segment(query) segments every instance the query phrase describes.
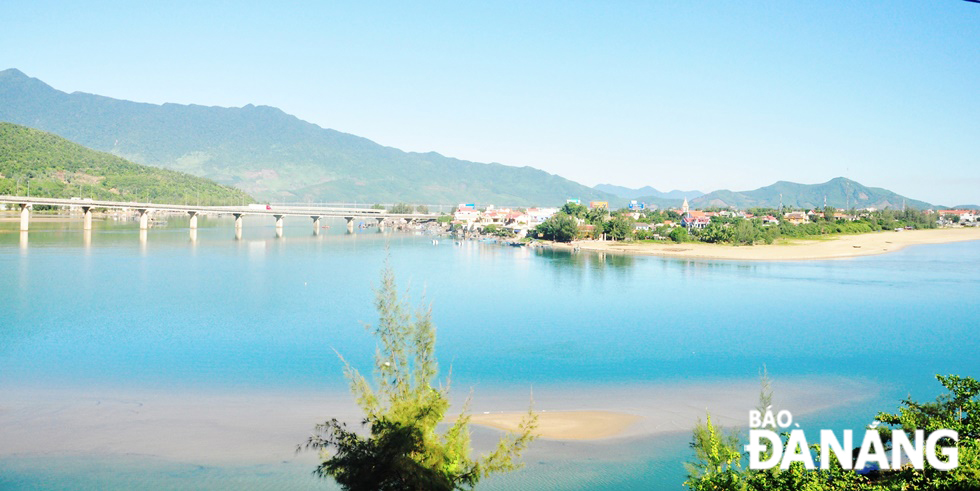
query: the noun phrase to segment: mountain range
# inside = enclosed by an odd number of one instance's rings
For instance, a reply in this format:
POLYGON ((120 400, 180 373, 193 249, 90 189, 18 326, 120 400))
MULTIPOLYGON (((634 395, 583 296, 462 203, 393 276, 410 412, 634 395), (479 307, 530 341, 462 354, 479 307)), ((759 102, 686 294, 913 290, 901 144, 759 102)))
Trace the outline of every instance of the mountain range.
POLYGON ((360 137, 305 122, 274 107, 249 105, 239 108, 211 107, 196 105, 139 103, 79 92, 67 94, 15 69, 0 70, 0 120, 51 132, 92 149, 107 152, 141 164, 184 172, 243 190, 260 201, 397 203, 454 204, 459 202, 506 205, 561 205, 569 198, 608 201, 617 208, 634 199, 663 208, 680 206, 685 197, 693 207, 785 207, 807 208, 828 205, 837 207, 928 208, 933 206, 880 188, 868 187, 842 177, 813 186, 782 181, 751 191, 672 191, 664 193, 650 186, 634 189, 604 183, 592 188, 535 168, 479 163, 451 158, 435 153, 406 152, 360 137))
POLYGON ((633 200, 639 198, 676 199, 680 200, 696 198, 706 193, 697 190, 691 191, 686 191, 674 190, 667 192, 662 192, 650 186, 635 189, 626 187, 609 184, 600 184, 593 187, 597 190, 615 195, 625 199, 633 200))
POLYGON ((587 200, 615 200, 614 196, 534 168, 478 163, 446 157, 435 152, 414 153, 383 146, 368 139, 317 126, 272 107, 248 105, 240 108, 209 107, 194 105, 139 103, 84 93, 64 93, 13 68, 0 72, 0 120, 48 131, 91 148, 121 156, 133 162, 182 171, 241 189, 258 199, 271 201, 372 202, 389 203, 399 201, 432 204, 472 202, 518 205, 545 204, 559 205, 569 198, 587 200))
POLYGON ((10 123, 0 122, 0 194, 37 196, 61 198, 77 197, 119 201, 146 201, 181 204, 223 205, 249 203, 254 200, 240 190, 227 187, 206 179, 171 170, 135 164, 117 156, 93 150, 50 133, 10 123))

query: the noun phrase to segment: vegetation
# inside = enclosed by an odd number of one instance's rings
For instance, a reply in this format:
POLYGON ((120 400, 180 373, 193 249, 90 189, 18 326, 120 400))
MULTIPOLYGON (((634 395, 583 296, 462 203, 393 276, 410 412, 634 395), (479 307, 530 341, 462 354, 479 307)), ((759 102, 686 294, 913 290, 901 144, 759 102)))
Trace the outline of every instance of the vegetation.
POLYGON ((411 214, 415 212, 415 208, 411 205, 403 203, 399 203, 394 205, 389 209, 389 213, 398 214, 411 214))
POLYGON ((0 123, 0 194, 25 195, 30 191, 31 196, 59 198, 81 197, 103 200, 128 201, 150 201, 183 204, 217 205, 252 203, 253 199, 241 191, 216 184, 209 180, 170 170, 159 169, 131 163, 119 157, 89 149, 49 133, 9 123, 0 123))
POLYGON ((449 409, 449 381, 444 388, 431 386, 439 371, 435 355, 435 332, 429 308, 411 309, 398 298, 394 275, 386 265, 375 303, 379 316, 379 323, 371 329, 379 344, 375 355, 374 386, 358 371, 345 362, 345 372, 355 399, 365 414, 363 424, 369 430, 367 435, 360 435, 335 419, 316 426, 314 435, 305 443, 305 448, 320 450, 322 461, 313 473, 322 478, 334 478, 345 490, 397 490, 442 491, 473 488, 484 476, 514 469, 520 466, 516 460, 534 438, 537 416, 530 410, 520 426, 521 432, 504 436, 492 452, 475 460, 470 457, 469 417, 464 410, 442 434, 438 430, 449 409))
POLYGON ((558 212, 553 215, 536 227, 536 231, 542 238, 559 242, 569 242, 575 239, 578 234, 578 223, 574 217, 563 212, 558 212))
MULTIPOLYGON (((959 464, 954 470, 942 471, 933 468, 926 459, 924 469, 917 470, 908 465, 896 470, 875 470, 863 473, 844 469, 834 457, 827 470, 806 470, 801 462, 793 462, 786 471, 776 467, 765 470, 743 469, 741 464, 743 457, 737 433, 726 433, 724 429, 712 424, 709 416, 705 423, 699 423, 695 428, 691 445, 695 453, 695 460, 687 464, 688 478, 684 485, 694 490, 771 491, 830 491, 843 490, 866 491, 931 490, 980 490, 980 382, 970 377, 936 375, 937 379, 949 392, 938 397, 935 402, 919 403, 909 400, 903 401, 898 414, 878 413, 876 419, 885 425, 878 427, 887 446, 891 428, 900 429, 909 434, 917 430, 924 430, 926 436, 939 429, 950 429, 958 432, 959 439, 957 443, 959 464)), ((767 396, 768 380, 764 375, 760 406, 765 407, 771 403, 771 395, 767 396)), ((810 450, 819 456, 819 445, 813 445, 810 450)), ((788 442, 787 434, 782 434, 783 446, 788 442)))
POLYGON ((54 133, 97 150, 110 151, 138 163, 178 170, 242 189, 263 201, 322 202, 386 202, 445 203, 476 202, 524 205, 563 203, 569 195, 584 199, 610 200, 616 197, 538 169, 472 162, 446 157, 434 152, 424 153, 404 152, 357 136, 318 127, 272 107, 248 105, 237 109, 176 104, 152 105, 78 93, 66 94, 13 69, 0 71, 0 120, 29 125, 54 133))
POLYGON ((859 183, 842 177, 838 177, 827 182, 811 185, 782 181, 752 191, 736 192, 725 190, 715 191, 691 200, 690 206, 700 208, 715 207, 747 209, 754 207, 762 207, 776 209, 781 207, 810 209, 825 207, 824 203, 835 208, 856 208, 901 209, 910 207, 921 209, 933 208, 931 204, 925 202, 907 198, 885 189, 865 186, 859 183))

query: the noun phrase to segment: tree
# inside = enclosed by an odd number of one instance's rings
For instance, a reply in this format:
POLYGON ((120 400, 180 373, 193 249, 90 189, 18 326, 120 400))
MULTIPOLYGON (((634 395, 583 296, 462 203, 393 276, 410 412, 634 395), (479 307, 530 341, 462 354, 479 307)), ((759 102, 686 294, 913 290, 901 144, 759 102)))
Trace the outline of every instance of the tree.
POLYGON ((403 203, 399 203, 394 205, 389 209, 389 213, 398 214, 410 214, 414 212, 414 207, 411 205, 403 203))
POLYGON ((621 216, 613 219, 605 224, 605 232, 614 240, 623 240, 633 235, 633 223, 631 219, 621 216))
POLYGON ((416 213, 425 214, 429 213, 429 209, 428 209, 427 205, 417 205, 415 208, 416 213))
POLYGON ((569 242, 577 237, 578 231, 578 224, 575 218, 559 211, 550 217, 537 227, 537 231, 542 234, 545 239, 561 242, 569 242))
POLYGON ((562 207, 561 211, 571 216, 575 217, 584 218, 589 209, 585 206, 577 203, 568 202, 562 207))
POLYGON ((520 431, 502 437, 494 451, 476 460, 470 458, 469 416, 465 409, 443 434, 437 433, 437 426, 444 421, 449 407, 449 383, 444 387, 434 388, 431 383, 439 371, 435 355, 435 330, 431 318, 431 308, 418 308, 414 312, 398 298, 394 275, 387 263, 374 302, 379 315, 379 323, 371 329, 379 344, 375 355, 374 386, 357 370, 344 360, 345 373, 356 401, 366 415, 362 424, 370 429, 368 435, 361 436, 335 419, 317 425, 304 447, 320 451, 322 461, 313 473, 322 478, 333 477, 344 490, 393 490, 444 491, 473 488, 482 477, 520 467, 516 460, 535 437, 533 431, 537 425, 537 415, 530 409, 520 425, 520 431))
POLYGON ((668 234, 671 240, 677 243, 685 242, 689 240, 689 235, 686 229, 682 227, 675 227, 668 234))

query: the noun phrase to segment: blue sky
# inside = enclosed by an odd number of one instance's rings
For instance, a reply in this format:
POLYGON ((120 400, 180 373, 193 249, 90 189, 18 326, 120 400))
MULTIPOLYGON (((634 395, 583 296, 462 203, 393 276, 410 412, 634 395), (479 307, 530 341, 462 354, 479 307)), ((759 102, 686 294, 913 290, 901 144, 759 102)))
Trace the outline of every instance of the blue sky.
POLYGON ((663 189, 751 189, 780 180, 815 183, 841 175, 920 199, 949 205, 980 202, 980 5, 959 0, 864 2, 349 2, 84 2, 85 6, 57 2, 9 0, 0 4, 0 68, 17 68, 59 89, 154 103, 172 102, 222 106, 271 105, 314 123, 410 151, 433 151, 468 160, 533 166, 591 185, 603 182, 663 189))

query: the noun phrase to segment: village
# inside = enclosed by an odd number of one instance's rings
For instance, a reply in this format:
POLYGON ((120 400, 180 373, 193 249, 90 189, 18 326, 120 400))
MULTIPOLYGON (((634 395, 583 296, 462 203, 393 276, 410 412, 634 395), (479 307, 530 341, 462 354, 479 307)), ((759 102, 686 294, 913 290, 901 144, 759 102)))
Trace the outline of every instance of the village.
POLYGON ((932 210, 880 210, 872 208, 846 210, 828 207, 805 210, 783 210, 759 208, 750 210, 724 209, 692 209, 686 199, 680 208, 661 210, 636 201, 631 201, 626 209, 610 210, 608 201, 591 201, 586 207, 577 199, 569 199, 563 207, 499 208, 489 204, 480 209, 474 204, 459 204, 448 223, 451 230, 461 238, 502 237, 518 240, 544 238, 538 228, 561 214, 575 219, 576 233, 574 238, 597 240, 669 240, 680 241, 674 230, 683 229, 690 238, 710 242, 727 242, 707 239, 706 231, 714 226, 723 230, 732 228, 740 221, 752 224, 756 230, 770 227, 786 231, 788 226, 798 227, 810 224, 841 224, 835 228, 800 228, 801 234, 791 232, 790 236, 869 232, 880 230, 908 230, 912 229, 963 226, 977 226, 978 210, 956 209, 932 210), (629 223, 629 230, 619 227, 618 233, 613 233, 608 224, 618 219, 629 223), (848 223, 867 224, 866 227, 846 227, 848 223), (832 218, 824 218, 832 212, 832 218))

